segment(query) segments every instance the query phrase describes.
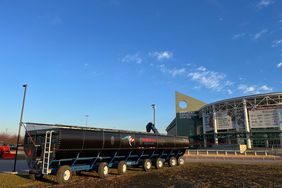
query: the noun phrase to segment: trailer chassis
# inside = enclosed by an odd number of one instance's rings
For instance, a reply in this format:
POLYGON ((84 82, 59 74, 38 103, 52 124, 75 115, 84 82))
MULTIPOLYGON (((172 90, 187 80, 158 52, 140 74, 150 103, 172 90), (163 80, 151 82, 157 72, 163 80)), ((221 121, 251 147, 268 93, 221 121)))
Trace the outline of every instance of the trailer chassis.
POLYGON ((165 162, 171 167, 178 165, 183 165, 184 161, 183 156, 185 152, 185 149, 141 149, 137 150, 123 151, 125 150, 112 151, 110 156, 104 156, 103 153, 105 151, 97 151, 96 154, 91 157, 81 157, 81 152, 77 153, 76 157, 72 158, 56 159, 50 160, 49 165, 48 165, 50 169, 48 169, 47 173, 43 173, 42 168, 35 169, 30 171, 33 179, 39 179, 48 174, 57 175, 57 183, 64 183, 68 182, 71 178, 72 174, 78 174, 83 171, 97 171, 100 178, 106 178, 108 175, 109 168, 117 168, 120 175, 121 174, 125 173, 128 166, 142 166, 145 171, 149 171, 153 165, 158 169, 162 167, 165 162))

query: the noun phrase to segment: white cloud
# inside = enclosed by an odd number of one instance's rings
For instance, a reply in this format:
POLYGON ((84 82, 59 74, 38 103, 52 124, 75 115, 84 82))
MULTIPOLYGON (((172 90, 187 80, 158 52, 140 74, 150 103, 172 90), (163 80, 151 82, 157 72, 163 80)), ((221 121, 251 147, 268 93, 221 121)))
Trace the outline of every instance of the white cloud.
POLYGON ((242 91, 244 94, 256 94, 257 93, 256 88, 256 86, 249 86, 244 84, 240 84, 238 87, 238 90, 242 91))
MULTIPOLYGON (((194 89, 198 89, 205 88, 210 89, 217 92, 222 92, 226 94, 232 95, 232 94, 240 92, 244 94, 254 94, 270 92, 272 91, 272 88, 266 85, 262 85, 258 86, 259 85, 241 84, 237 84, 227 79, 227 76, 223 73, 210 70, 203 66, 198 66, 194 64, 186 64, 186 66, 180 67, 176 67, 172 68, 164 63, 162 64, 150 62, 144 65, 149 66, 153 68, 157 68, 161 73, 166 74, 172 77, 179 77, 185 79, 185 78, 196 82, 197 83, 194 89)), ((167 51, 162 52, 158 52, 150 53, 148 55, 144 56, 139 55, 139 53, 125 55, 120 61, 126 63, 132 62, 136 64, 141 64, 148 56, 153 57, 158 61, 171 58, 173 54, 167 51)), ((277 64, 277 68, 282 67, 282 62, 277 64)), ((239 78, 240 82, 246 78, 239 78)), ((261 34, 268 31, 266 31, 262 30, 261 34)), ((89 64, 84 64, 85 68, 89 64)), ((280 42, 276 41, 277 42, 280 44, 280 42)))
POLYGON ((198 68, 197 71, 190 72, 188 75, 192 80, 196 81, 200 84, 209 89, 212 89, 216 91, 221 91, 234 84, 230 81, 226 79, 226 75, 222 73, 207 70, 205 67, 202 66, 198 68))
POLYGON ((177 76, 182 75, 186 73, 186 69, 184 68, 173 68, 171 69, 166 66, 163 64, 162 64, 158 66, 160 71, 163 73, 166 73, 174 77, 177 76))
POLYGON ((181 75, 185 73, 186 71, 186 69, 184 68, 180 68, 182 69, 173 69, 168 72, 173 76, 181 75))
POLYGON ((157 52, 149 53, 149 55, 159 61, 171 59, 173 57, 173 53, 169 51, 160 51, 162 52, 157 52))
POLYGON ((194 86, 193 88, 199 90, 197 89, 201 89, 201 86, 194 86))
POLYGON ((206 71, 207 69, 205 67, 201 66, 196 70, 202 71, 206 71))
POLYGON ((260 87, 259 90, 262 91, 268 92, 272 91, 272 88, 266 85, 264 85, 260 87))
POLYGON ((261 93, 270 92, 273 90, 272 88, 266 85, 259 86, 255 85, 252 85, 240 84, 237 89, 245 94, 257 94, 261 93))
POLYGON ((260 0, 258 4, 257 5, 258 8, 265 8, 272 4, 274 2, 271 0, 260 0))
POLYGON ((237 39, 242 38, 247 34, 243 33, 240 33, 233 35, 232 39, 236 40, 237 39))
POLYGON ((282 39, 278 40, 274 40, 272 43, 272 47, 280 47, 278 46, 282 45, 282 39))
POLYGON ((230 95, 234 94, 233 93, 231 89, 227 89, 227 93, 230 95))
POLYGON ((260 38, 269 31, 266 29, 264 29, 260 31, 255 34, 254 34, 253 38, 254 40, 258 40, 260 38))
POLYGON ((137 64, 141 64, 143 60, 142 60, 141 56, 137 53, 135 54, 128 54, 123 57, 121 61, 125 63, 130 63, 132 62, 137 64))

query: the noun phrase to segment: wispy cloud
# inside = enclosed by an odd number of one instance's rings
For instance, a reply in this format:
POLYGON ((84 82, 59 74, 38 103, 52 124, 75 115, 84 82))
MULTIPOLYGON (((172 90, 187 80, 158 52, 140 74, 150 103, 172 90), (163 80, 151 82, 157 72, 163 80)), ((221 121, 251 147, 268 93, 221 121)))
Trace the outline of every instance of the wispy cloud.
POLYGON ((271 92, 273 89, 270 87, 266 85, 261 85, 263 86, 259 87, 259 91, 264 92, 271 92))
POLYGON ((263 35, 267 33, 269 31, 266 29, 264 29, 258 32, 253 35, 253 39, 256 40, 260 39, 263 35))
POLYGON ((158 66, 157 67, 161 73, 167 74, 173 77, 180 76, 184 78, 188 78, 190 80, 194 81, 199 84, 195 87, 193 87, 198 89, 204 87, 218 92, 222 91, 229 94, 233 94, 231 87, 234 83, 232 82, 227 79, 225 74, 219 72, 208 70, 206 67, 202 66, 198 66, 193 68, 193 70, 186 68, 190 66, 185 67, 175 68, 169 68, 166 64, 162 64, 158 66))
MULTIPOLYGON (((163 52, 146 53, 148 54, 143 56, 138 53, 125 55, 120 61, 126 63, 132 62, 130 63, 140 64, 144 61, 143 65, 148 67, 155 68, 162 73, 171 76, 172 78, 177 77, 190 81, 193 81, 197 84, 192 88, 197 89, 206 88, 216 92, 220 92, 231 95, 235 93, 251 94, 255 94, 272 91, 273 89, 267 85, 259 85, 261 86, 250 84, 240 84, 247 79, 240 78, 238 83, 228 79, 226 74, 209 69, 203 66, 192 64, 188 64, 176 65, 160 63, 158 62, 160 61, 171 58, 172 54, 170 56, 168 50, 163 52)), ((278 68, 282 67, 282 61, 277 65, 277 69, 278 68)))
POLYGON ((166 60, 168 60, 172 58, 173 57, 173 53, 169 51, 163 51, 157 52, 158 51, 150 53, 149 54, 149 55, 159 61, 166 60))
POLYGON ((217 72, 208 70, 208 69, 202 66, 199 66, 196 71, 190 72, 188 75, 188 77, 195 81, 196 81, 200 84, 209 89, 212 89, 216 91, 223 91, 221 90, 226 89, 234 83, 226 79, 226 75, 222 73, 217 72))
MULTIPOLYGON (((272 43, 272 47, 280 49, 280 55, 282 58, 282 39, 278 40, 274 40, 272 43)), ((279 60, 281 61, 277 64, 276 68, 282 68, 282 60, 279 60)))
POLYGON ((244 94, 253 94, 257 93, 256 88, 256 86, 250 86, 243 84, 242 84, 238 86, 238 90, 242 91, 244 94))
POLYGON ((162 64, 158 66, 159 70, 163 73, 166 73, 174 77, 177 76, 182 75, 186 73, 186 69, 184 68, 169 68, 163 64, 162 64))
POLYGON ((230 95, 234 94, 232 93, 234 92, 230 89, 227 89, 227 93, 230 95))
POLYGON ((232 39, 236 40, 237 39, 242 38, 247 34, 243 33, 240 33, 233 35, 232 39))
POLYGON ((245 94, 257 94, 261 93, 270 92, 273 90, 272 88, 266 85, 259 86, 255 85, 240 84, 237 88, 237 89, 245 94))
MULTIPOLYGON (((184 68, 175 68, 171 69, 166 66, 166 65, 163 64, 158 67, 161 72, 167 74, 168 74, 173 77, 182 75, 181 76, 185 75, 190 79, 198 83, 198 85, 193 87, 195 88, 193 89, 199 89, 203 87, 218 92, 223 92, 228 94, 231 95, 235 92, 238 93, 236 92, 242 93, 247 95, 250 94, 256 94, 269 92, 273 91, 273 88, 265 84, 264 85, 260 85, 240 84, 236 84, 232 81, 228 80, 226 75, 223 73, 218 72, 210 70, 203 66, 198 66, 194 71, 188 70, 184 68)), ((282 63, 281 61, 281 65, 282 67, 282 63)))
POLYGON ((141 56, 140 57, 139 53, 134 53, 136 54, 128 54, 124 56, 121 60, 122 62, 127 63, 132 63, 141 64, 143 60, 141 56))
POLYGON ((277 47, 282 46, 282 39, 278 40, 274 40, 272 43, 272 47, 277 47))
POLYGON ((257 8, 262 9, 260 8, 265 8, 272 4, 273 3, 275 2, 271 0, 260 0, 257 5, 257 8))

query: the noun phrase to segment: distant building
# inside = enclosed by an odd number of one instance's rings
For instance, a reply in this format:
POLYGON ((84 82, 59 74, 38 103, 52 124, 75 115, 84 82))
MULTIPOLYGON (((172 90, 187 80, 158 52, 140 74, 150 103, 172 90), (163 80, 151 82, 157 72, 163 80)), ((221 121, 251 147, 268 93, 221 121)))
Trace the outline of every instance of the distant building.
POLYGON ((166 129, 169 135, 188 136, 192 145, 207 147, 217 145, 246 144, 248 148, 257 147, 278 147, 282 148, 282 93, 271 93, 246 96, 223 100, 208 104, 180 93, 176 92, 176 116, 166 129))

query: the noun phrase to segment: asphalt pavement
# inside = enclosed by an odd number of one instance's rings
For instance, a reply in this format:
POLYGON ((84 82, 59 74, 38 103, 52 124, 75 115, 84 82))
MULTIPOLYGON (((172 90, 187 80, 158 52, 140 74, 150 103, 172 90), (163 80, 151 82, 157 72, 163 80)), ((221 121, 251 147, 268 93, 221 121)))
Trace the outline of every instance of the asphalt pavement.
MULTIPOLYGON (((1 159, 0 162, 0 173, 11 172, 13 171, 14 163, 14 159, 6 159, 8 160, 1 159)), ((17 160, 16 171, 19 173, 24 173, 28 172, 28 166, 26 160, 17 160)))
POLYGON ((260 163, 273 164, 282 165, 282 160, 278 160, 266 159, 268 160, 262 159, 255 159, 237 158, 214 158, 210 157, 202 158, 196 158, 186 157, 185 160, 188 163, 224 163, 241 164, 262 164, 260 163))

